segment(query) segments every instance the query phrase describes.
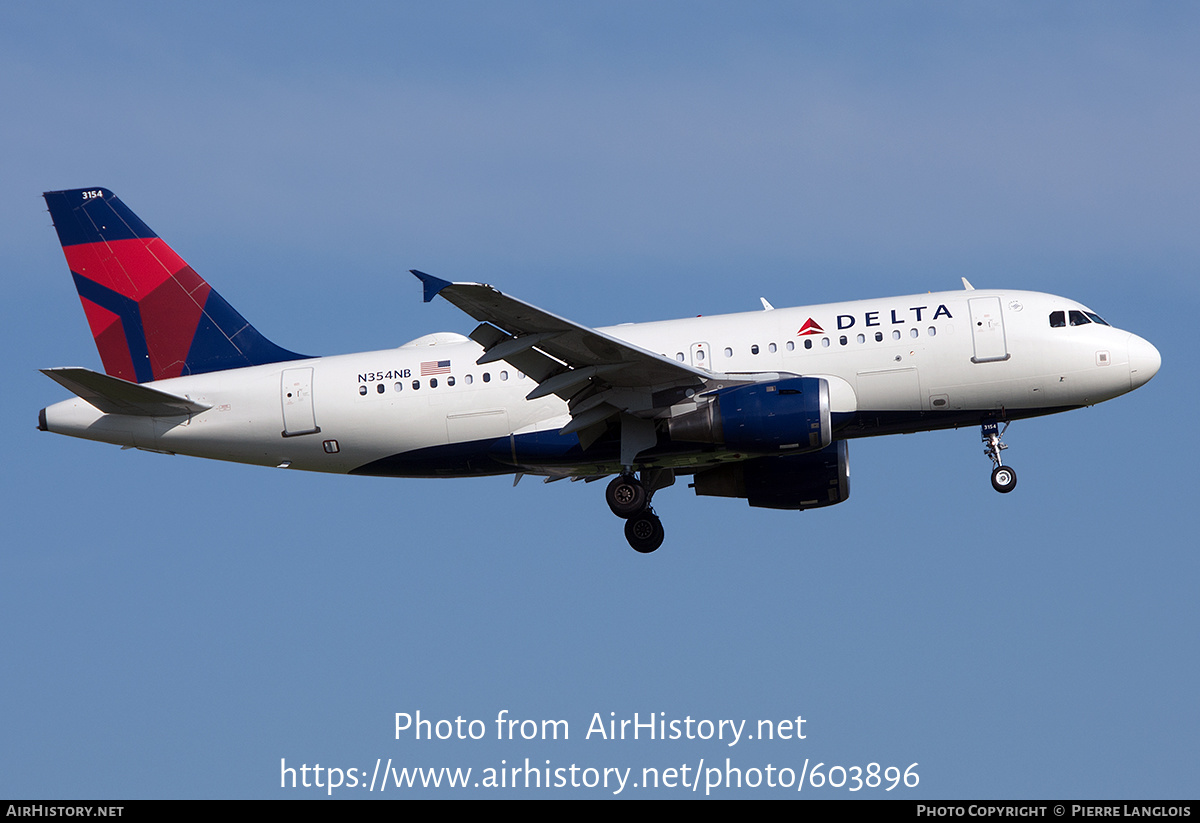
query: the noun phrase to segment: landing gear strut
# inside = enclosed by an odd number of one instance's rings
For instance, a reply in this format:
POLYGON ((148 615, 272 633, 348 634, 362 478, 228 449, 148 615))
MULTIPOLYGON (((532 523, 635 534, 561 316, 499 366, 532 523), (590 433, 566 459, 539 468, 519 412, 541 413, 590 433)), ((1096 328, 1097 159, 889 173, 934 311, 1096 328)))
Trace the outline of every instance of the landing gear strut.
POLYGON ((674 482, 673 472, 667 471, 642 472, 642 480, 631 473, 623 473, 609 483, 606 492, 606 500, 614 514, 626 520, 624 531, 630 546, 640 553, 650 553, 659 548, 664 540, 665 533, 661 521, 650 506, 650 500, 654 492, 674 482))
POLYGON ((992 460, 994 467, 991 476, 991 483, 996 491, 1002 493, 1009 493, 1016 487, 1017 477, 1015 472, 1011 467, 1003 465, 1000 452, 1008 448, 1001 439, 1008 426, 1007 421, 1003 430, 999 429, 998 424, 994 421, 982 423, 981 430, 982 439, 985 445, 985 454, 992 460))

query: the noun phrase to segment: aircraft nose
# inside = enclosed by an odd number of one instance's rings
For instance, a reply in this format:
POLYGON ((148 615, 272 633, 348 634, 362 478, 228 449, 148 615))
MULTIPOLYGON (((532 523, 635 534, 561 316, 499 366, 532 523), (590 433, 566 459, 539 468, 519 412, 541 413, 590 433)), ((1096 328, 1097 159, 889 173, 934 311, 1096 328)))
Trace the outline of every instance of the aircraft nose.
POLYGON ((1128 357, 1131 385, 1131 390, 1140 387, 1150 380, 1159 370, 1161 363, 1161 356, 1158 350, 1146 340, 1131 334, 1128 343, 1128 357))

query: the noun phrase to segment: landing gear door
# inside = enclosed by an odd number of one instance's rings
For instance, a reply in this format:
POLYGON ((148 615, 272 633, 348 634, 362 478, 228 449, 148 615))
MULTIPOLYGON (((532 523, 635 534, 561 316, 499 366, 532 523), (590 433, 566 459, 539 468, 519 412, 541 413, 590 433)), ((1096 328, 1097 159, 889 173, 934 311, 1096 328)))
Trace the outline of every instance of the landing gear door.
POLYGON ((318 432, 320 428, 315 423, 312 394, 312 368, 293 368, 282 371, 281 395, 284 429, 281 435, 288 437, 318 432))
POLYGON ((972 362, 978 363, 1008 360, 1009 356, 1007 350, 1005 333, 999 297, 981 297, 969 299, 969 306, 974 347, 974 356, 972 362))
POLYGON ((690 355, 691 365, 695 367, 711 371, 709 344, 705 342, 698 342, 692 344, 690 348, 690 355))

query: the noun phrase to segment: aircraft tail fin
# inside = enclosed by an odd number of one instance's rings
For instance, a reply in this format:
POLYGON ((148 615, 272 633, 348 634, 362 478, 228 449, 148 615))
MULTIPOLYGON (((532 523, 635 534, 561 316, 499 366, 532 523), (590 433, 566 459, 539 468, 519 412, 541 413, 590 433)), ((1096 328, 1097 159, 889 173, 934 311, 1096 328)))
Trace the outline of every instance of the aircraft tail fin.
POLYGON ((135 383, 306 358, 273 344, 251 325, 117 197, 108 189, 96 188, 43 193, 107 375, 135 383))

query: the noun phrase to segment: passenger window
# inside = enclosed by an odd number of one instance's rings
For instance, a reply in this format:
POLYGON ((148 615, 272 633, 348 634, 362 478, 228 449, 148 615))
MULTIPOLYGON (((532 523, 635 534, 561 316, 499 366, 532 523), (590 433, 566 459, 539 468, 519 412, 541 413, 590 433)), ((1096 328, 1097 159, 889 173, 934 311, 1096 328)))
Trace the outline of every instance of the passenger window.
POLYGON ((786 345, 787 350, 789 351, 793 351, 795 346, 794 341, 788 341, 786 345))
POLYGON ((483 382, 486 383, 490 382, 490 373, 485 372, 482 376, 483 382))
POLYGON ((751 354, 754 355, 758 355, 759 353, 759 345, 755 344, 751 346, 751 354))
POLYGON ((681 362, 685 362, 685 357, 684 353, 680 352, 679 351, 676 355, 676 357, 677 361, 681 362))
POLYGON ((381 383, 377 385, 377 393, 382 394, 385 392, 385 388, 384 384, 381 383))
POLYGON ((913 338, 917 338, 919 334, 919 333, 918 329, 914 327, 914 328, 910 329, 910 337, 913 338))
POLYGON ((929 327, 927 331, 927 332, 929 336, 935 336, 936 334, 936 327, 929 327))
POLYGON ((724 355, 728 358, 733 356, 733 350, 729 347, 725 347, 724 351, 724 355))
POLYGON ((844 346, 847 345, 848 341, 847 337, 843 335, 844 336, 840 336, 839 341, 840 345, 844 346))
POLYGON ((464 378, 465 384, 469 385, 473 384, 473 375, 467 374, 464 378))
POLYGON ((883 336, 882 332, 876 332, 875 335, 875 341, 878 342, 882 342, 883 338, 883 336))
POLYGON ((775 343, 770 343, 768 347, 768 349, 770 353, 774 353, 777 351, 777 347, 775 343))
POLYGON ((898 330, 893 330, 892 336, 894 340, 900 340, 901 338, 901 332, 898 330))
POLYGON ((1049 320, 1051 328, 1056 328, 1065 327, 1066 323, 1064 311, 1054 311, 1049 316, 1049 320))
POLYGON ((822 338, 821 345, 822 343, 822 347, 826 348, 830 346, 830 339, 826 337, 827 338, 822 338))
POLYGON ((396 382, 394 385, 394 389, 397 393, 398 392, 402 391, 403 385, 401 382, 396 382))
POLYGON ((454 386, 455 384, 455 379, 452 375, 447 378, 447 385, 450 386, 454 386))
POLYGON ((861 344, 865 342, 865 335, 860 333, 861 334, 858 334, 856 339, 859 344, 861 344))
POLYGON ((438 382, 437 378, 431 378, 429 382, 430 386, 430 388, 437 388, 438 384, 438 382))
POLYGON ((508 373, 506 370, 502 370, 499 374, 500 379, 503 381, 507 381, 508 377, 508 373))
POLYGON ((419 390, 420 386, 420 381, 418 380, 414 380, 412 384, 413 389, 415 390, 419 390))
POLYGON ((365 396, 368 392, 367 386, 363 385, 359 385, 359 394, 365 396))
POLYGON ((806 349, 811 349, 812 347, 812 339, 807 337, 804 341, 804 345, 806 349))

